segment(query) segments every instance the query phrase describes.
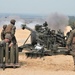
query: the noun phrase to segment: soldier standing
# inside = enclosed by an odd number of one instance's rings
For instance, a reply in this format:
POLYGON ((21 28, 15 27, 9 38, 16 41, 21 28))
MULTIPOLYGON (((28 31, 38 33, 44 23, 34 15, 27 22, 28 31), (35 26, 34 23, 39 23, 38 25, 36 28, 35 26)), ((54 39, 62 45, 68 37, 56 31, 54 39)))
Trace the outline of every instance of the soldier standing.
POLYGON ((12 65, 14 61, 14 63, 18 62, 18 58, 17 54, 18 56, 18 51, 16 49, 16 43, 17 43, 15 35, 16 28, 15 25, 16 20, 12 19, 10 22, 9 26, 8 24, 5 30, 5 39, 9 39, 9 43, 8 41, 9 45, 9 47, 14 47, 14 49, 10 51, 11 59, 10 63, 11 62, 12 65), (17 60, 16 58, 17 55, 17 60))
MULTIPOLYGON (((5 48, 8 47, 8 50, 7 49, 5 50, 5 58, 7 59, 5 60, 5 64, 8 64, 9 62, 8 62, 8 59, 10 59, 10 63, 12 66, 13 64, 18 64, 18 45, 16 43, 17 43, 16 38, 15 38, 15 31, 16 31, 15 22, 17 22, 13 19, 11 20, 9 25, 7 25, 7 27, 5 28, 4 33, 5 36, 4 37, 5 39, 0 42, 0 45, 2 47, 4 46, 5 48), (7 45, 9 45, 7 46, 7 45), (6 47, 5 47, 6 46, 6 47), (9 57, 8 56, 9 56, 9 57)), ((1 50, 2 51, 2 50, 1 50)), ((0 58, 1 58, 1 57, 0 58)))
POLYGON ((8 24, 5 30, 5 37, 10 35, 12 39, 11 40, 15 45, 17 43, 15 35, 15 32, 16 31, 15 22, 16 22, 13 18, 10 22, 9 26, 8 24))
POLYGON ((4 40, 5 38, 5 30, 7 26, 8 25, 3 25, 3 28, 1 32, 1 40, 4 40))
POLYGON ((71 49, 71 52, 70 52, 73 57, 74 63, 74 72, 75 70, 75 27, 74 25, 74 30, 71 31, 66 43, 68 45, 66 47, 71 49))

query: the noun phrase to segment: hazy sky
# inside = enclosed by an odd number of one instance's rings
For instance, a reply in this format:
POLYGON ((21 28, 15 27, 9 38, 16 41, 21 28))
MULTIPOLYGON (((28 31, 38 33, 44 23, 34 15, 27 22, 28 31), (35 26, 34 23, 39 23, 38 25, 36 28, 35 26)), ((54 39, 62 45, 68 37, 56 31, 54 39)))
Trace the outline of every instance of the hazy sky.
POLYGON ((61 13, 67 15, 75 15, 75 0, 0 0, 0 13, 18 13, 33 14, 48 14, 58 12, 56 13, 61 13))

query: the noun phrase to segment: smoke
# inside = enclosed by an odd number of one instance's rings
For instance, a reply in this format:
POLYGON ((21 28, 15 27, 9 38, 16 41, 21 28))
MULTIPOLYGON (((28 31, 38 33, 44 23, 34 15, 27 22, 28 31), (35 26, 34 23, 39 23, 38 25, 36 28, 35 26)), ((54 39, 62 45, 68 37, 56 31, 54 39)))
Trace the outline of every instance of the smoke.
POLYGON ((9 24, 11 19, 15 19, 16 21, 15 25, 17 29, 21 28, 21 25, 24 24, 25 24, 29 27, 33 29, 35 29, 35 25, 38 24, 42 25, 44 20, 41 18, 34 18, 36 19, 32 18, 31 20, 31 17, 26 19, 27 18, 23 18, 23 20, 20 16, 16 16, 12 15, 14 16, 2 17, 0 19, 0 27, 1 29, 3 25, 7 24, 8 25, 9 24))
POLYGON ((44 23, 38 22, 33 22, 28 24, 27 23, 27 27, 31 28, 31 29, 35 30, 35 26, 38 25, 42 25, 44 23))
POLYGON ((63 32, 65 28, 68 24, 69 20, 68 16, 63 15, 63 14, 54 13, 52 14, 51 14, 48 16, 46 21, 47 21, 49 28, 57 31, 57 30, 61 29, 63 32))
POLYGON ((7 24, 8 25, 9 24, 11 19, 15 19, 16 21, 15 25, 17 29, 18 28, 21 28, 21 24, 24 24, 25 22, 26 21, 18 16, 9 16, 7 17, 1 17, 0 20, 0 27, 2 28, 3 25, 7 24))

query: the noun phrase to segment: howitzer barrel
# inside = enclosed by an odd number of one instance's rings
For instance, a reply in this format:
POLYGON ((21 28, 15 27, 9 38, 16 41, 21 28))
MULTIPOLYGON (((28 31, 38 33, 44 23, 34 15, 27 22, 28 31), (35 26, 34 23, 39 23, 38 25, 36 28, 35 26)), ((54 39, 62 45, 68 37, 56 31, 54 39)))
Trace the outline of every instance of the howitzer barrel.
POLYGON ((31 31, 31 42, 35 44, 37 40, 41 42, 45 42, 39 38, 39 33, 36 31, 30 28, 25 25, 22 25, 22 29, 26 29, 30 31, 31 31))
POLYGON ((36 31, 30 28, 25 25, 22 25, 22 29, 26 29, 32 32, 36 32, 36 31))

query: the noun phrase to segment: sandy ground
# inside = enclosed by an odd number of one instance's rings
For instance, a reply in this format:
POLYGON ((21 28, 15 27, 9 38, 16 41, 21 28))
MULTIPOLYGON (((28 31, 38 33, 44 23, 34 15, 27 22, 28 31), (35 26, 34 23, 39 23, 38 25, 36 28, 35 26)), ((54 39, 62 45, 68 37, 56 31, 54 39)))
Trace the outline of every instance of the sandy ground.
MULTIPOLYGON (((25 54, 23 53, 22 55, 20 52, 19 58, 19 62, 21 66, 19 67, 21 68, 15 68, 17 69, 11 68, 6 68, 4 71, 1 67, 0 71, 0 75, 75 75, 75 72, 73 71, 74 69, 73 60, 72 56, 68 55, 62 55, 48 56, 44 56, 46 57, 39 59, 41 58, 34 59, 36 58, 30 59, 32 58, 26 58, 25 54), (44 59, 46 60, 43 60, 44 59)), ((23 44, 30 32, 27 30, 23 30, 19 29, 16 31, 16 35, 15 35, 17 39, 18 43, 19 46, 23 44)), ((28 42, 29 44, 30 40, 29 38, 28 42)))

